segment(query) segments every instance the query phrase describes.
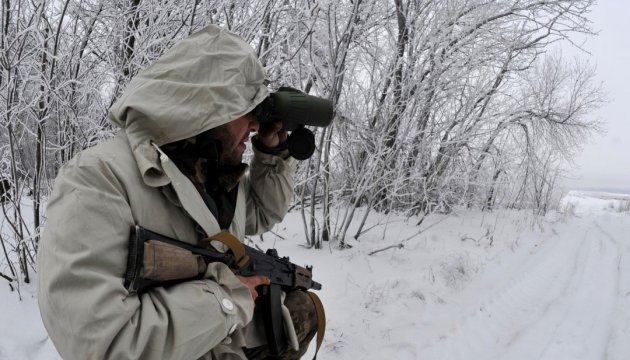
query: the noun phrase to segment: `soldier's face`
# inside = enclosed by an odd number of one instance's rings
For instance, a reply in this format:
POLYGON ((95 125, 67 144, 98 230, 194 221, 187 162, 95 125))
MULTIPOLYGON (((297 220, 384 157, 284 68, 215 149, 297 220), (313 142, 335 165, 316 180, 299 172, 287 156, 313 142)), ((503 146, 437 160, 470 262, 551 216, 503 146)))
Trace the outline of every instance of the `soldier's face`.
POLYGON ((216 128, 216 138, 221 144, 222 152, 219 161, 222 165, 237 165, 241 163, 243 154, 246 149, 246 142, 248 142, 250 133, 258 131, 259 127, 259 123, 256 118, 256 117, 251 114, 246 114, 230 122, 216 128))

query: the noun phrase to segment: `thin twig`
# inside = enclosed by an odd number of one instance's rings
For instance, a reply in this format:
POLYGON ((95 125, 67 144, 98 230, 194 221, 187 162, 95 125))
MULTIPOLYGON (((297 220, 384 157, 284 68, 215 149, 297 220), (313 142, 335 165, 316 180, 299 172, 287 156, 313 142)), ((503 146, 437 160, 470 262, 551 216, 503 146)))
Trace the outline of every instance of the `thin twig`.
POLYGON ((398 243, 400 244, 392 245, 391 245, 382 249, 376 250, 369 253, 367 254, 370 256, 375 254, 389 249, 396 248, 400 249, 404 248, 404 244, 402 243, 398 243))
POLYGON ((14 280, 14 279, 0 272, 0 277, 4 278, 5 279, 10 282, 13 282, 14 280))
POLYGON ((435 226, 440 223, 446 219, 446 217, 443 218, 418 231, 414 234, 402 240, 397 244, 391 245, 387 247, 377 250, 368 253, 368 255, 372 255, 377 253, 383 251, 393 248, 397 248, 401 249, 404 248, 404 243, 408 242, 409 241, 418 236, 427 230, 435 226))
MULTIPOLYGON (((282 240, 286 240, 287 239, 282 236, 271 230, 268 231, 270 232, 282 240)), ((261 238, 262 240, 262 237, 261 238)))

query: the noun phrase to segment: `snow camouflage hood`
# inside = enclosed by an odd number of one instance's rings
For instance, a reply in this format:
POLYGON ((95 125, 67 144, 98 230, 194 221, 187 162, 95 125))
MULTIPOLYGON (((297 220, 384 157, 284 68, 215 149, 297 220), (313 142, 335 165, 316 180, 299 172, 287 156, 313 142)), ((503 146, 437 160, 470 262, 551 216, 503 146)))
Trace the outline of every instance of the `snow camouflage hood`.
POLYGON ((111 120, 125 131, 145 183, 151 186, 161 186, 168 182, 164 177, 158 161, 158 155, 152 143, 159 146, 191 137, 236 119, 252 110, 269 95, 266 85, 267 79, 264 70, 250 45, 236 35, 214 25, 210 25, 175 45, 160 58, 133 78, 122 95, 110 109, 108 115, 111 120))

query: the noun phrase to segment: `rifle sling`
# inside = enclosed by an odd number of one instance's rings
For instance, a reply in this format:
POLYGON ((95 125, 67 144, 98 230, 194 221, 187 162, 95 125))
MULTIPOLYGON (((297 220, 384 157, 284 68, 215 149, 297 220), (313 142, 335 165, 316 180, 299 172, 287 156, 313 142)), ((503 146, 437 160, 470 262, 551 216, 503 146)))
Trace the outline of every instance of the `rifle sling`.
POLYGON ((236 270, 237 270, 246 265, 249 261, 249 257, 246 253, 245 248, 239 239, 230 233, 226 231, 222 231, 203 240, 203 242, 218 241, 222 243, 228 247, 231 251, 234 256, 234 266, 236 270))
POLYGON ((307 293, 313 302, 315 307, 318 322, 318 326, 316 343, 316 347, 315 354, 313 360, 315 360, 318 352, 323 342, 325 332, 326 322, 325 314, 323 305, 321 301, 317 295, 313 292, 307 291, 307 293))

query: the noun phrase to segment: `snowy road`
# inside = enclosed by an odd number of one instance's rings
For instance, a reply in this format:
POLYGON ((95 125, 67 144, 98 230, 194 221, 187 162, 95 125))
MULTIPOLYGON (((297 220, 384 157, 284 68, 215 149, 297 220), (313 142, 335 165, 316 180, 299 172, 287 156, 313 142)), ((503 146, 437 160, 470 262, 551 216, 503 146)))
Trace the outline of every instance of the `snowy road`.
POLYGON ((628 283, 621 280, 627 280, 627 264, 628 248, 620 245, 628 241, 610 234, 628 234, 628 228, 609 231, 604 230, 620 223, 603 216, 590 220, 559 225, 557 231, 566 234, 576 234, 575 237, 555 237, 544 242, 519 262, 515 255, 513 264, 496 268, 495 272, 503 273, 503 278, 493 279, 497 286, 472 305, 465 315, 451 319, 449 326, 428 342, 418 358, 446 359, 630 359, 630 347, 627 340, 628 321, 620 321, 620 317, 628 320, 628 283))

